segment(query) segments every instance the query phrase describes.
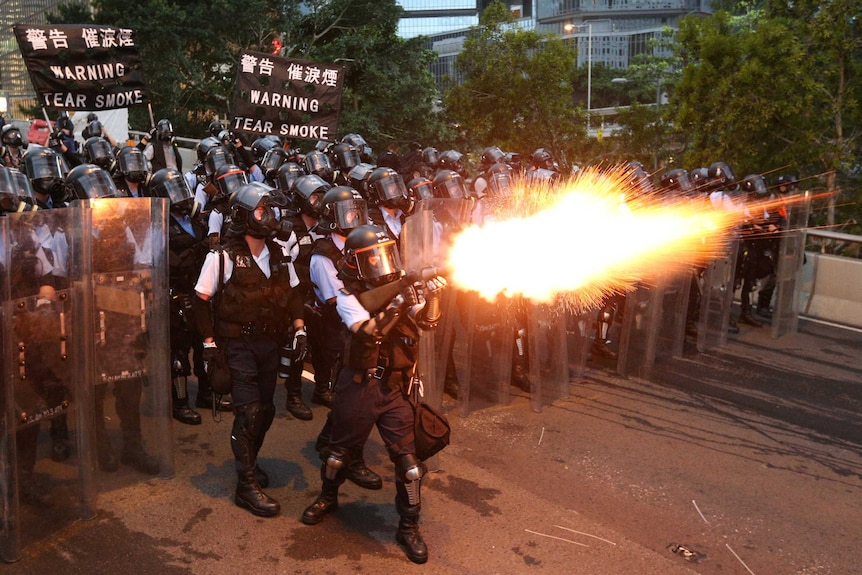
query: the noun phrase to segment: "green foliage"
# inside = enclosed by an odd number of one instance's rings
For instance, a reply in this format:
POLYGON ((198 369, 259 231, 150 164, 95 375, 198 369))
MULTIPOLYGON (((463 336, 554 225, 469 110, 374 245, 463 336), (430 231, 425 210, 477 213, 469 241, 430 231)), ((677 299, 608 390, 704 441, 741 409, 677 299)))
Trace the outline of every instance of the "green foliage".
POLYGON ((493 2, 485 12, 479 26, 471 30, 456 61, 456 68, 463 82, 449 90, 444 99, 445 108, 453 123, 459 127, 459 139, 456 143, 463 152, 476 151, 491 145, 528 155, 538 147, 550 148, 565 168, 583 153, 585 139, 583 115, 574 105, 572 78, 576 54, 559 39, 507 26, 512 17, 500 7, 501 2, 493 2))

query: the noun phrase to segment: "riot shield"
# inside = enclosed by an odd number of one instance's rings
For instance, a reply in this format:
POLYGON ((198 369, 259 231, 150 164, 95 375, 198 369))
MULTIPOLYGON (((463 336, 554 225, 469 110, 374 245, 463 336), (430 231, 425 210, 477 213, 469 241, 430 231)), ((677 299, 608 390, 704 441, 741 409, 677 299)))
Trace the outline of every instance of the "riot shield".
POLYGON ((788 214, 788 229, 782 235, 777 254, 775 295, 776 301, 773 311, 771 330, 772 339, 791 333, 795 333, 797 329, 800 304, 800 293, 797 287, 801 282, 805 245, 805 228, 807 228, 810 203, 809 192, 806 191, 787 206, 788 214))
POLYGON ((648 285, 642 282, 636 289, 626 294, 623 314, 617 365, 617 372, 624 377, 631 376, 648 379, 655 359, 658 331, 662 310, 663 289, 661 285, 648 285))
MULTIPOLYGON (((569 397, 569 374, 566 317, 565 310, 559 306, 530 303, 528 307, 528 322, 526 336, 529 351, 527 361, 529 368, 531 389, 530 396, 531 408, 538 413, 546 406, 561 398, 569 397)), ((518 330, 519 339, 523 336, 518 330)))
POLYGON ((3 309, 2 322, 2 425, 0 489, 2 493, 3 521, 0 537, 0 553, 5 561, 17 561, 23 548, 50 536, 77 519, 93 517, 92 478, 87 412, 88 393, 82 360, 82 348, 87 339, 81 327, 81 316, 73 304, 82 285, 74 273, 83 226, 80 209, 57 209, 10 214, 2 218, 2 249, 1 253, 3 309))
POLYGON ((688 310, 692 273, 687 270, 682 272, 663 274, 659 279, 658 288, 661 294, 661 309, 656 336, 655 360, 662 361, 682 355, 685 341, 685 332, 688 310))
POLYGON ((704 281, 701 290, 700 311, 697 334, 697 349, 701 354, 726 344, 734 287, 734 279, 739 239, 734 239, 731 243, 726 254, 715 259, 707 265, 702 276, 704 281))
POLYGON ((82 206, 85 234, 82 276, 86 278, 82 308, 94 346, 88 358, 88 380, 92 386, 93 436, 98 473, 98 488, 104 490, 157 476, 170 477, 174 471, 171 429, 169 330, 169 298, 167 268, 167 201, 159 198, 113 198, 84 202, 82 206))
POLYGON ((595 319, 596 310, 587 310, 579 313, 569 309, 565 314, 568 370, 569 379, 577 381, 584 378, 586 367, 586 363, 592 341, 590 335, 595 319))

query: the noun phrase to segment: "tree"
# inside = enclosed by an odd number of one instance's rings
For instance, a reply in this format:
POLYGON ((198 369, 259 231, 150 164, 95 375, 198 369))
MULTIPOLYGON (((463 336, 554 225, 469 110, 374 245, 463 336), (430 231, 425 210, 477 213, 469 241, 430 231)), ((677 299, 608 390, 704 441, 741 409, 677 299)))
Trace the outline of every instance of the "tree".
POLYGON ((449 90, 444 99, 446 112, 455 124, 463 127, 461 144, 467 150, 479 150, 491 145, 528 155, 538 147, 551 148, 564 168, 585 153, 586 137, 583 115, 574 105, 572 78, 576 54, 559 39, 515 28, 508 8, 498 0, 494 0, 482 14, 479 26, 469 31, 463 49, 456 61, 456 68, 463 82, 449 90))

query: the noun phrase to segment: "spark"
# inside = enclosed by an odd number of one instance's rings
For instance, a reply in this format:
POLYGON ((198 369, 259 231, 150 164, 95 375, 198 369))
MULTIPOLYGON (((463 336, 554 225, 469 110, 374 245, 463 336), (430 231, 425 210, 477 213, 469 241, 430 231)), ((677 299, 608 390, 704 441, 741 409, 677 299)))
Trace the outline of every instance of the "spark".
POLYGON ((625 168, 619 167, 586 169, 555 188, 532 188, 524 182, 518 182, 511 205, 516 213, 503 214, 481 226, 470 226, 454 238, 448 260, 453 282, 463 289, 475 291, 491 302, 500 294, 509 297, 519 295, 534 301, 547 303, 569 299, 576 307, 586 308, 598 303, 607 295, 629 291, 638 282, 665 273, 679 272, 694 264, 701 264, 726 252, 730 230, 744 217, 739 211, 712 207, 704 194, 696 200, 657 194, 637 195, 627 180, 625 168))

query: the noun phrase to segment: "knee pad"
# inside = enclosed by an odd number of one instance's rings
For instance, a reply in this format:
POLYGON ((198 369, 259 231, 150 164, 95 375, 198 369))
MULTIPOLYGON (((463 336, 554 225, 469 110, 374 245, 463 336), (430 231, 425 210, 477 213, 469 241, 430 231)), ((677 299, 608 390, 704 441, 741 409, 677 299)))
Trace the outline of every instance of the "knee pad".
POLYGON ((426 471, 425 465, 417 458, 415 454, 407 454, 399 457, 395 463, 396 473, 396 482, 402 484, 406 493, 409 505, 414 506, 419 505, 421 500, 420 493, 421 480, 426 471))
POLYGON ((326 450, 326 457, 324 461, 324 475, 327 480, 335 480, 341 471, 346 469, 350 459, 348 450, 340 448, 331 448, 326 450))

